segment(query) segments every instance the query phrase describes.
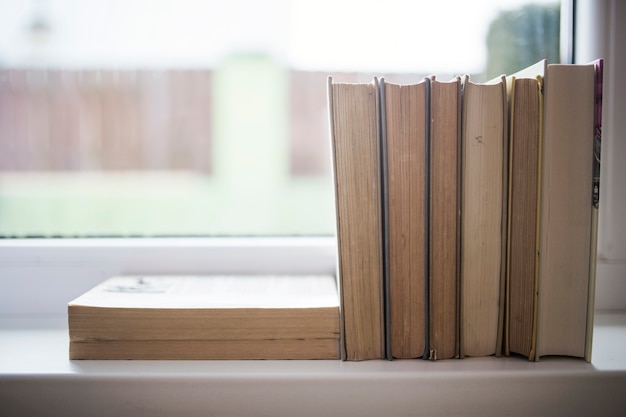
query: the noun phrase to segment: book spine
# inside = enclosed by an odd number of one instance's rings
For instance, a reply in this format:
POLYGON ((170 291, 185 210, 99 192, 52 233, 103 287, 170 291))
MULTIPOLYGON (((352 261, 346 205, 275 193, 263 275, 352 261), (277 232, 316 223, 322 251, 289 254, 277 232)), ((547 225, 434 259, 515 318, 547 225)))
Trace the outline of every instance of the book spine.
POLYGON ((462 176, 462 119, 463 88, 460 77, 456 77, 457 95, 457 99, 456 103, 457 107, 457 117, 456 122, 457 126, 456 137, 456 147, 457 151, 456 172, 457 177, 456 180, 457 187, 456 194, 456 271, 454 279, 456 290, 456 337, 454 357, 459 359, 461 338, 460 337, 460 319, 461 311, 460 307, 461 293, 461 284, 460 280, 461 272, 461 216, 462 176))
POLYGON ((531 361, 538 361, 537 348, 538 341, 539 295, 540 255, 541 233, 541 224, 542 220, 541 216, 542 194, 543 160, 544 122, 544 77, 537 76, 539 96, 539 116, 540 120, 539 125, 538 157, 537 166, 537 195, 536 218, 537 218, 535 236, 535 249, 536 247, 534 282, 533 309, 531 347, 528 359, 531 361))
POLYGON ((429 359, 430 353, 430 282, 429 278, 430 274, 430 223, 431 217, 430 213, 431 187, 431 157, 431 81, 430 77, 424 80, 426 89, 425 98, 425 141, 424 145, 425 159, 424 173, 425 177, 424 194, 425 201, 424 208, 424 290, 425 297, 424 314, 424 328, 425 334, 423 359, 429 359))
POLYGON ((391 326, 391 320, 390 255, 389 218, 389 192, 388 163, 387 130, 386 98, 385 89, 385 79, 380 77, 379 82, 380 112, 379 110, 380 119, 379 123, 380 129, 381 153, 381 198, 382 204, 381 211, 383 219, 382 225, 383 247, 383 268, 384 316, 385 324, 384 328, 385 346, 385 357, 389 360, 393 359, 392 349, 391 326))
POLYGON ((465 179, 463 173, 466 165, 464 158, 467 152, 464 136, 467 123, 467 115, 468 107, 467 103, 469 76, 465 75, 461 81, 459 94, 460 96, 459 113, 461 116, 459 124, 460 136, 459 143, 457 147, 458 151, 457 171, 459 174, 458 180, 457 199, 459 206, 458 215, 459 221, 457 225, 457 229, 461 235, 459 239, 459 247, 457 250, 457 270, 460 276, 457 288, 457 346, 456 350, 460 359, 465 358, 466 354, 466 345, 463 341, 465 334, 464 326, 467 318, 462 312, 465 307, 465 303, 463 297, 464 293, 463 288, 464 283, 462 278, 463 274, 463 258, 465 254, 463 246, 463 224, 466 220, 463 215, 464 199, 466 196, 463 190, 465 179))
POLYGON ((506 238, 507 242, 506 260, 505 295, 504 320, 503 333, 504 331, 503 342, 503 354, 510 357, 510 333, 511 329, 510 322, 511 309, 510 298, 511 256, 511 247, 512 213, 513 163, 513 148, 513 134, 513 117, 515 110, 515 76, 511 76, 507 81, 508 111, 508 117, 509 121, 508 130, 508 138, 509 146, 508 157, 509 161, 508 170, 508 191, 507 196, 508 200, 507 213, 507 234, 506 238))
POLYGON ((501 87, 503 116, 502 141, 502 172, 503 178, 502 182, 501 241, 500 282, 498 307, 498 326, 495 356, 502 356, 504 348, 505 314, 506 301, 507 251, 508 245, 507 238, 508 234, 509 190, 509 162, 508 158, 509 152, 509 143, 508 126, 509 120, 507 110, 508 109, 507 96, 506 78, 501 75, 501 87))
POLYGON ((602 132, 602 111, 603 89, 603 59, 594 61, 595 79, 594 132, 593 143, 592 206, 591 238, 590 257, 590 267, 589 276, 586 333, 585 354, 584 358, 587 362, 591 362, 592 354, 593 330, 593 323, 595 304, 595 291, 596 275, 598 232, 599 199, 600 185, 601 142, 602 132))

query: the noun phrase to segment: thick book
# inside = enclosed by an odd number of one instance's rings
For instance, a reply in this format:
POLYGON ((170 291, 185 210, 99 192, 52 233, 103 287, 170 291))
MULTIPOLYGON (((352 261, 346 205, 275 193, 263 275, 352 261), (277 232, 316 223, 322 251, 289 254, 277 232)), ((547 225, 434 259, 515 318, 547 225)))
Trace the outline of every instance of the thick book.
POLYGON ((587 339, 593 330, 586 325, 592 310, 588 308, 592 245, 592 192, 594 141, 595 87, 594 65, 552 65, 547 66, 544 82, 544 114, 541 197, 538 315, 538 326, 536 359, 544 355, 564 355, 580 357, 586 357, 587 339))
POLYGON ((385 247, 387 295, 387 328, 388 337, 387 358, 422 358, 426 351, 428 306, 426 297, 428 270, 428 172, 430 79, 426 79, 414 84, 396 84, 380 79, 382 133, 384 156, 383 162, 385 199, 385 247))
POLYGON ((69 303, 68 314, 71 359, 323 359, 339 358, 339 301, 335 276, 119 276, 105 281, 69 303))
POLYGON ((385 353, 383 236, 381 150, 380 125, 380 98, 377 78, 369 83, 337 83, 329 76, 328 83, 328 97, 335 198, 338 250, 338 270, 341 304, 342 348, 342 358, 351 361, 384 358, 385 353))
POLYGON ((536 339, 538 275, 539 220, 541 149, 542 121, 542 77, 526 78, 513 75, 507 78, 510 128, 509 147, 509 199, 507 265, 507 306, 505 340, 505 354, 517 353, 534 360, 536 339))
POLYGON ((463 80, 462 157, 461 243, 460 312, 460 357, 501 355, 504 318, 504 288, 506 255, 507 159, 507 107, 506 84, 504 76, 487 83, 473 83, 467 75, 463 80))
POLYGON ((429 157, 430 165, 429 188, 429 291, 429 339, 428 358, 433 360, 459 357, 459 308, 460 244, 460 172, 461 154, 460 150, 461 116, 461 81, 460 76, 449 82, 442 82, 432 76, 430 91, 430 148, 429 157))

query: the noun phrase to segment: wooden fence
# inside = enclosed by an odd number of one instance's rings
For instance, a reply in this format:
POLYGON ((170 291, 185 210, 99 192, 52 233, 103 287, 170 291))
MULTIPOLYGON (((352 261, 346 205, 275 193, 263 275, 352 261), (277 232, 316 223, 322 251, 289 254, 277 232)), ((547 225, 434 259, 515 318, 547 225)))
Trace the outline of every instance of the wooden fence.
MULTIPOLYGON (((216 105, 212 96, 212 70, 179 70, 153 71, 0 69, 0 171, 147 170, 190 170, 212 174, 212 107, 216 105)), ((327 72, 288 71, 289 107, 289 143, 288 156, 291 175, 330 175, 330 151, 326 92, 327 72)), ((338 81, 370 81, 370 74, 343 73, 334 75, 338 81)))
POLYGON ((102 71, 34 70, 14 70, 0 70, 0 171, 106 170, 191 169, 206 172, 211 172, 211 71, 102 71))

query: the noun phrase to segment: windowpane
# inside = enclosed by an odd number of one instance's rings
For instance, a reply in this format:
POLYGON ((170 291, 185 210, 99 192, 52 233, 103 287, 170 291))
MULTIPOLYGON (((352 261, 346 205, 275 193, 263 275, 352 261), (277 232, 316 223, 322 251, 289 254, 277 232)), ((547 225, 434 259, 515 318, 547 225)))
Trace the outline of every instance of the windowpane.
POLYGON ((326 100, 326 77, 331 74, 341 81, 365 81, 378 74, 397 82, 409 82, 433 73, 442 78, 469 72, 477 81, 517 69, 546 57, 558 61, 559 7, 554 2, 526 7, 523 1, 481 0, 473 2, 441 1, 426 6, 418 2, 395 0, 385 2, 312 0, 287 1, 117 0, 104 2, 95 0, 7 0, 0 2, 0 236, 105 236, 206 235, 331 235, 335 225, 326 100))

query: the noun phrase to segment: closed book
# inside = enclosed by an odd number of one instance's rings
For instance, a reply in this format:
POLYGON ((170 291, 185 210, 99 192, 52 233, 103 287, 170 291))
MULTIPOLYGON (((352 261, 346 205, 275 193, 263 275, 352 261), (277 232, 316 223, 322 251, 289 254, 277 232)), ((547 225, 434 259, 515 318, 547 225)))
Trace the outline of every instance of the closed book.
POLYGON ((430 79, 410 84, 396 84, 380 79, 381 93, 382 129, 384 156, 385 222, 388 343, 387 354, 389 358, 421 358, 425 355, 428 323, 427 318, 428 236, 428 164, 430 79))
POLYGON ((383 235, 380 118, 378 79, 368 83, 339 83, 328 77, 328 96, 334 179, 338 256, 338 272, 341 298, 342 358, 351 361, 384 358, 385 354, 383 235))
POLYGON ((547 66, 544 78, 544 114, 542 159, 538 309, 537 359, 545 355, 561 355, 585 357, 587 338, 593 329, 588 328, 588 315, 593 313, 588 307, 592 244, 592 192, 594 141, 595 86, 594 65, 563 65, 553 64, 547 66))
POLYGON ((460 164, 461 160, 460 145, 461 121, 461 79, 458 77, 448 82, 442 82, 433 77, 431 81, 430 96, 430 127, 429 226, 429 338, 428 357, 432 360, 459 357, 459 285, 460 263, 460 164))
POLYGON ((504 76, 487 83, 474 83, 467 75, 463 81, 462 153, 461 252, 460 303, 460 357, 501 355, 504 318, 504 290, 506 258, 507 156, 507 108, 506 85, 504 76))
POLYGON ((71 359, 304 359, 339 358, 339 302, 335 278, 331 276, 120 276, 109 279, 70 302, 68 306, 68 318, 71 359))
POLYGON ((534 360, 535 355, 538 272, 540 177, 542 118, 542 107, 541 78, 527 78, 512 76, 507 79, 510 118, 509 159, 509 198, 507 284, 507 314, 505 340, 505 354, 517 353, 534 360))

